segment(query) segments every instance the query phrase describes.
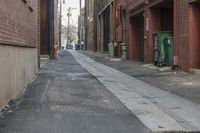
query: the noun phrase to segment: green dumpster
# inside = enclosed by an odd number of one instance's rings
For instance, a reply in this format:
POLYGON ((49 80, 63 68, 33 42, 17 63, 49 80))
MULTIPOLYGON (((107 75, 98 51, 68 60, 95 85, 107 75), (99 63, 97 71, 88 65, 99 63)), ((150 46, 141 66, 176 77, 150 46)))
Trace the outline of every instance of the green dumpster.
POLYGON ((173 32, 169 32, 163 31, 165 32, 159 32, 153 33, 153 43, 154 57, 154 61, 155 65, 161 66, 160 67, 164 65, 168 65, 167 60, 166 46, 165 44, 166 38, 171 37, 173 37, 173 32))
POLYGON ((114 57, 114 47, 113 43, 109 43, 108 45, 109 49, 109 55, 110 57, 114 57))
POLYGON ((167 37, 165 40, 166 54, 167 65, 170 66, 174 65, 173 64, 173 52, 174 38, 172 37, 167 37))

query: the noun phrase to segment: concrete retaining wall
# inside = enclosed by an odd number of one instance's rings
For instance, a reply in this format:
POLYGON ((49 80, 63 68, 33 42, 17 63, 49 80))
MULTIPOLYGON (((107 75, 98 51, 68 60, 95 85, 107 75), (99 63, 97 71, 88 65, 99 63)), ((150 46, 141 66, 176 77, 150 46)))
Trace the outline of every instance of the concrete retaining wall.
POLYGON ((36 48, 32 48, 20 47, 14 46, 0 45, 0 108, 1 108, 7 104, 10 100, 16 98, 16 96, 34 80, 36 76, 38 71, 37 60, 38 60, 37 55, 37 50, 36 48))

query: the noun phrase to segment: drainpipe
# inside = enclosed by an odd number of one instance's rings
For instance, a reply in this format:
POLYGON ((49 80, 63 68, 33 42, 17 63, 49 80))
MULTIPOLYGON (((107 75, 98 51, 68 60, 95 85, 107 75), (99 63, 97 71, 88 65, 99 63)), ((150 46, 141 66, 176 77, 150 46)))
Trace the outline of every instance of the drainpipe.
POLYGON ((96 51, 97 51, 97 3, 98 5, 97 0, 94 0, 94 4, 93 2, 94 6, 94 10, 93 8, 94 12, 93 16, 94 20, 94 45, 93 50, 96 51))
POLYGON ((174 8, 173 6, 174 10, 174 67, 176 71, 178 68, 178 44, 179 40, 178 37, 179 39, 178 34, 179 36, 178 25, 179 21, 178 14, 178 0, 174 0, 174 8))
POLYGON ((150 45, 149 47, 151 39, 149 38, 151 38, 150 35, 151 37, 150 32, 150 25, 151 21, 150 23, 150 18, 148 6, 149 6, 149 1, 147 0, 145 2, 145 8, 143 16, 144 18, 144 46, 145 44, 144 49, 145 47, 144 55, 145 53, 144 57, 144 61, 145 63, 149 63, 151 62, 150 59, 151 56, 150 55, 151 50, 150 49, 150 45))

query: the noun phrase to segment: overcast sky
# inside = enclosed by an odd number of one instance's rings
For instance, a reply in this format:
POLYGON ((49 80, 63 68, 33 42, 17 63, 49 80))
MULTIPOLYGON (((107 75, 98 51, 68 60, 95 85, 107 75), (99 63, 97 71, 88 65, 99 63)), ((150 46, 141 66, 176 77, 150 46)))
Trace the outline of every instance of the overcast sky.
MULTIPOLYGON (((67 14, 69 6, 70 7, 75 8, 77 8, 72 11, 72 15, 70 20, 70 24, 76 25, 77 28, 78 26, 78 16, 80 13, 79 7, 80 9, 79 2, 81 0, 65 0, 65 4, 63 4, 62 13, 63 18, 62 20, 62 24, 67 26, 68 20, 67 14)), ((84 0, 82 0, 82 7, 84 7, 84 0)))

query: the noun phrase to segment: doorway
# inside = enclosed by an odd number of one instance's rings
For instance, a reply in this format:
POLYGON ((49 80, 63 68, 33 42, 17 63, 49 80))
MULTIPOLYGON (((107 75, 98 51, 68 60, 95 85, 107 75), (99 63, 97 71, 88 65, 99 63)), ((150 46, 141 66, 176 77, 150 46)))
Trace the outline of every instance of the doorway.
POLYGON ((189 41, 190 41, 189 45, 191 46, 189 46, 190 52, 189 50, 190 56, 190 68, 195 69, 200 69, 200 2, 195 2, 190 5, 189 14, 190 18, 189 16, 189 41))

